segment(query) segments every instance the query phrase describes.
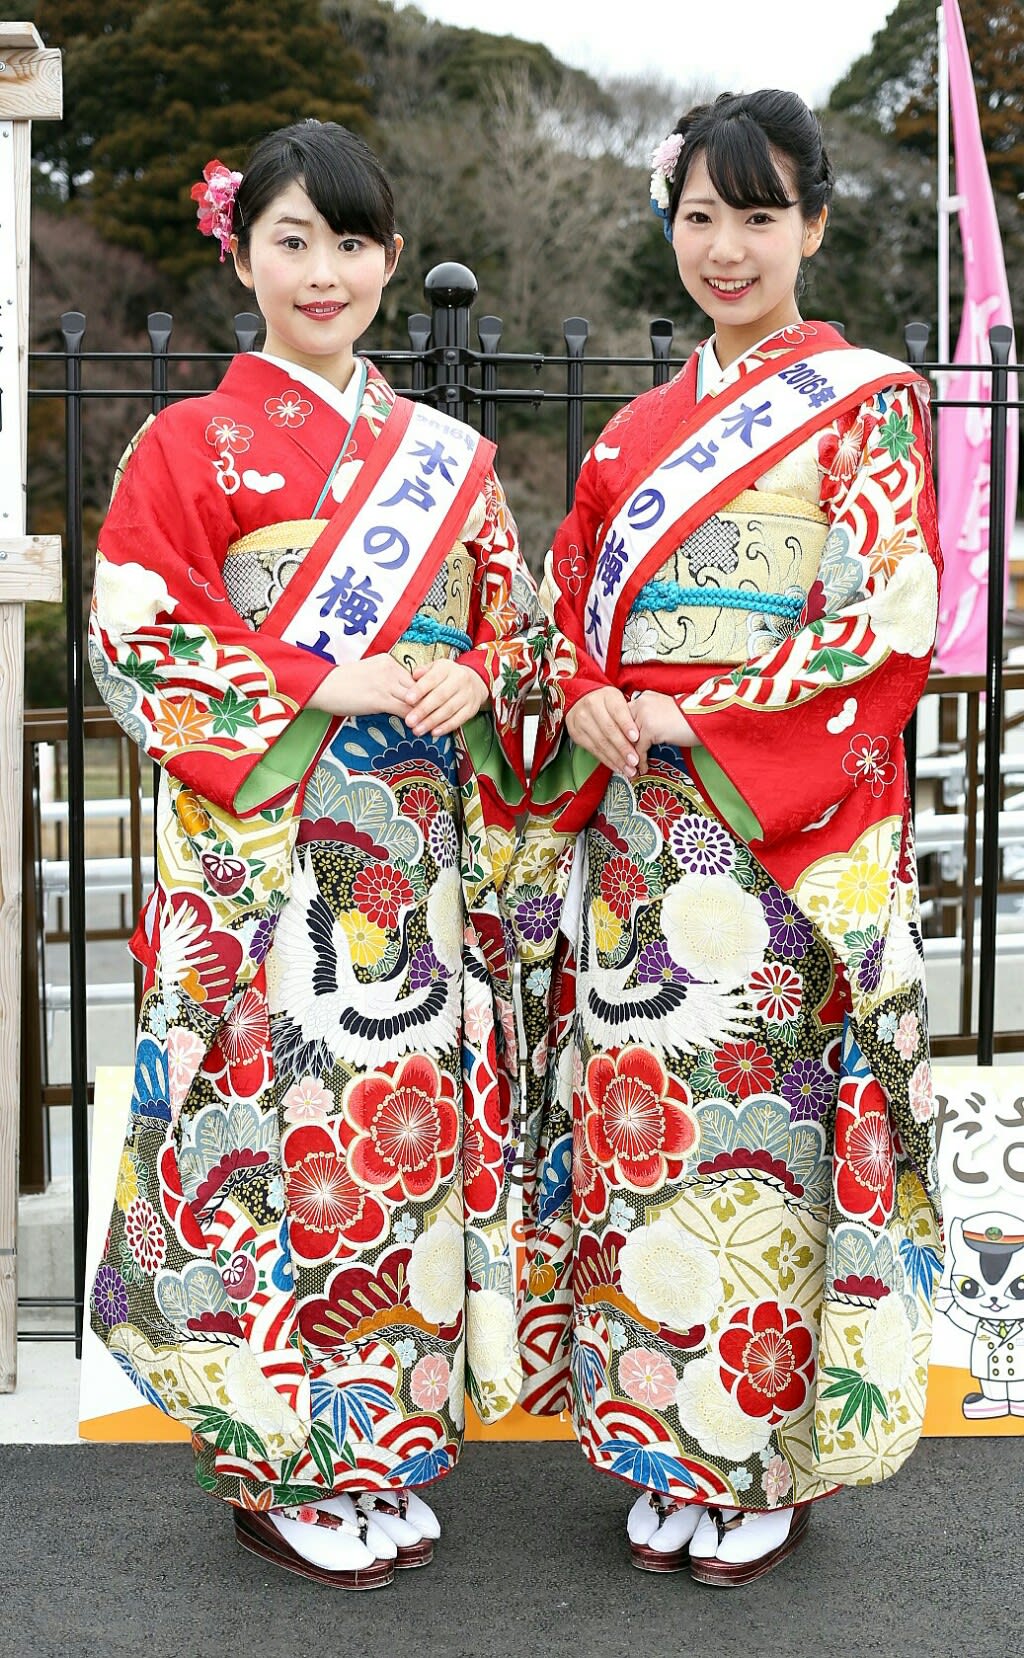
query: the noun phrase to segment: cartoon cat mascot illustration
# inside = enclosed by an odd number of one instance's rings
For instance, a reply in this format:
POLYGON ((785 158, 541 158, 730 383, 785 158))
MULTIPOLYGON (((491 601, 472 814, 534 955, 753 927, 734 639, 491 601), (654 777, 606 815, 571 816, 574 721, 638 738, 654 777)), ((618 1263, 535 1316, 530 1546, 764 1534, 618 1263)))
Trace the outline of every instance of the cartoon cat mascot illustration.
POLYGON ((969 1419, 991 1419, 1010 1415, 1024 1417, 1024 1221, 1005 1212, 989 1211, 953 1221, 950 1230, 950 1262, 948 1283, 940 1290, 935 1307, 971 1336, 970 1369, 982 1391, 969 1393, 962 1402, 963 1415, 969 1419))

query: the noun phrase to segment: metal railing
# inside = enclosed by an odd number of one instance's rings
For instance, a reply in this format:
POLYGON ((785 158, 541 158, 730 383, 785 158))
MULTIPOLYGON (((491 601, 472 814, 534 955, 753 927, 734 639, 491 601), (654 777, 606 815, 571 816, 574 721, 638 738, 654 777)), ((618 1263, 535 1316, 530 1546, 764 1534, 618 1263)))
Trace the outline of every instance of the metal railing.
MULTIPOLYGON (((23 1184, 37 1189, 46 1182, 47 1156, 44 1111, 70 1109, 74 1295, 20 1302, 20 1306, 74 1306, 74 1328, 45 1332, 46 1338, 82 1340, 88 1191, 89 1060, 86 1022, 89 1004, 88 947, 100 939, 127 937, 141 901, 146 807, 151 780, 133 745, 117 736, 123 817, 119 857, 123 903, 115 924, 89 932, 87 893, 86 745, 117 730, 105 709, 87 708, 84 648, 85 553, 83 457, 89 407, 120 398, 136 412, 157 413, 172 400, 212 389, 232 352, 172 352, 173 318, 162 311, 148 317, 148 350, 133 352, 90 351, 86 345, 86 317, 71 311, 60 318, 61 349, 31 352, 30 408, 57 398, 64 409, 67 708, 26 715, 25 872, 22 1151, 23 1184), (68 985, 60 998, 70 1024, 69 1077, 54 1082, 47 1061, 47 951, 67 944, 68 985), (66 806, 47 829, 37 761, 43 744, 57 745, 66 782, 66 806), (129 385, 93 384, 97 365, 142 371, 129 385), (60 864, 60 913, 54 918, 54 877, 49 865, 60 864)), ((990 340, 993 423, 989 664, 984 678, 930 682, 942 708, 939 743, 935 818, 950 817, 949 831, 927 820, 934 847, 922 853, 922 891, 935 941, 960 953, 962 975, 957 1032, 936 1039, 935 1052, 971 1053, 987 1063, 995 1050, 1024 1050, 1024 1031, 995 1031, 996 916, 1000 893, 1024 892, 1001 871, 1000 813, 1006 814, 1009 793, 1001 772, 1006 696, 1024 691, 1024 670, 1003 669, 1002 587, 1007 410, 1022 405, 1007 400, 1009 331, 994 329, 990 340), (975 941, 979 911, 978 1022, 973 1024, 975 941), (940 871, 943 856, 959 864, 959 880, 940 871), (984 733, 984 765, 978 766, 978 743, 984 733)), ((502 352, 502 322, 491 315, 476 319, 476 344, 469 342, 476 280, 461 264, 435 267, 425 282, 432 312, 408 317, 409 349, 366 351, 401 392, 437 404, 499 442, 502 427, 559 412, 565 456, 565 501, 569 504, 587 443, 607 414, 646 386, 664 384, 682 361, 673 356, 674 324, 657 318, 649 326, 649 349, 644 355, 588 356, 589 324, 575 317, 564 324, 564 353, 502 352)), ((948 366, 927 362, 927 331, 913 323, 906 330, 908 357, 926 373, 941 374, 948 366)), ((235 350, 253 349, 262 325, 257 315, 242 312, 234 320, 235 350)), ((121 444, 102 462, 110 479, 121 444)), ((918 746, 912 729, 907 740, 913 765, 918 746)), ((120 435, 122 444, 133 427, 129 416, 120 435)), ((142 987, 134 973, 134 1001, 142 987)))

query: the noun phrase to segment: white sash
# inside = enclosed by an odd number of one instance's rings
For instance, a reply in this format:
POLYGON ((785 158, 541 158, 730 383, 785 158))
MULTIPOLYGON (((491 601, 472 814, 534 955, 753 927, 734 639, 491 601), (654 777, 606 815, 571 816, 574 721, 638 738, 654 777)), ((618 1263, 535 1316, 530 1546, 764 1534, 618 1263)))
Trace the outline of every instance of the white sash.
MULTIPOLYGON (((403 604, 429 554, 447 535, 446 553, 464 523, 486 464, 484 441, 470 428, 425 404, 416 404, 391 458, 344 530, 322 570, 280 633, 281 638, 338 664, 369 656, 403 604)), ((393 413, 376 442, 384 443, 393 413)), ((278 604, 287 605, 288 588, 278 604)), ((352 494, 360 490, 357 478, 352 494)))
MULTIPOLYGON (((820 411, 850 399, 865 387, 906 380, 908 368, 874 351, 851 348, 813 353, 755 384, 745 394, 743 381, 725 404, 716 401, 696 434, 691 426, 677 447, 632 492, 606 530, 589 591, 585 623, 587 649, 605 667, 613 620, 623 588, 674 524, 680 523, 710 492, 742 473, 754 479, 774 463, 773 450, 795 448, 808 430, 824 425, 820 411)), ((745 485, 738 484, 725 498, 730 500, 745 485)))

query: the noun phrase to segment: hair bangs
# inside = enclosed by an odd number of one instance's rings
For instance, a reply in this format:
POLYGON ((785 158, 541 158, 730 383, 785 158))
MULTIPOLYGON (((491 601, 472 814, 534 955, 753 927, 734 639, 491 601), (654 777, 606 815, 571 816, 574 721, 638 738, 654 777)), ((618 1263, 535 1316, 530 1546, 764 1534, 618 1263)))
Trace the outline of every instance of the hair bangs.
POLYGON ((371 173, 362 157, 335 146, 330 155, 319 154, 319 146, 296 146, 296 177, 302 184, 313 205, 335 233, 363 235, 385 246, 392 242, 395 231, 393 205, 389 191, 380 176, 371 173))
POLYGON ((752 121, 741 117, 721 123, 708 134, 704 149, 708 174, 717 193, 728 205, 736 209, 758 208, 787 209, 795 203, 786 188, 764 132, 752 121))
POLYGON ((255 148, 243 176, 237 195, 235 226, 241 253, 246 254, 252 225, 293 181, 301 184, 314 207, 336 234, 364 235, 391 251, 395 236, 394 202, 391 187, 378 159, 361 138, 338 124, 310 119, 268 134, 255 148))

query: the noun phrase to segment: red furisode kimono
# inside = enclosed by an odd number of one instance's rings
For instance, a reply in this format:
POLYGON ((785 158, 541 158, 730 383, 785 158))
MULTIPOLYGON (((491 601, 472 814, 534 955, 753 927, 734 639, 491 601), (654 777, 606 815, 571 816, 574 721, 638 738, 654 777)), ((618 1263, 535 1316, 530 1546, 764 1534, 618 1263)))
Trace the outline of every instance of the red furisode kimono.
POLYGON ((522 949, 533 1155, 526 1188, 520 1328, 528 1407, 572 1410, 583 1449, 597 1467, 681 1499, 757 1510, 792 1504, 890 1474, 914 1447, 923 1417, 933 1291, 942 1267, 915 863, 902 734, 926 681, 935 625, 939 568, 925 384, 903 364, 850 348, 825 324, 803 323, 766 339, 699 396, 698 372, 718 365, 705 346, 673 382, 639 397, 611 420, 583 463, 573 509, 555 538, 547 578, 553 626, 531 819, 504 894, 522 949), (644 775, 629 783, 568 743, 565 710, 606 684, 673 695, 698 738, 694 748, 652 747, 644 775))
POLYGON ((312 1500, 334 1491, 417 1485, 447 1473, 460 1452, 466 1389, 485 1420, 507 1412, 520 1391, 506 1171, 513 1158, 515 1028, 497 892, 513 846, 512 808, 522 792, 521 702, 535 674, 536 597, 492 461, 494 447, 451 418, 404 400, 361 362, 345 395, 301 370, 254 355, 236 358, 216 393, 166 409, 135 442, 100 538, 89 652, 98 687, 123 727, 163 769, 157 811, 157 883, 134 943, 146 966, 132 1105, 109 1236, 92 1292, 92 1325, 143 1394, 192 1428, 199 1484, 234 1503, 262 1508, 312 1500), (331 667, 386 649, 410 666, 452 654, 485 678, 490 704, 454 738, 415 737, 397 716, 332 720, 307 705, 331 667))

